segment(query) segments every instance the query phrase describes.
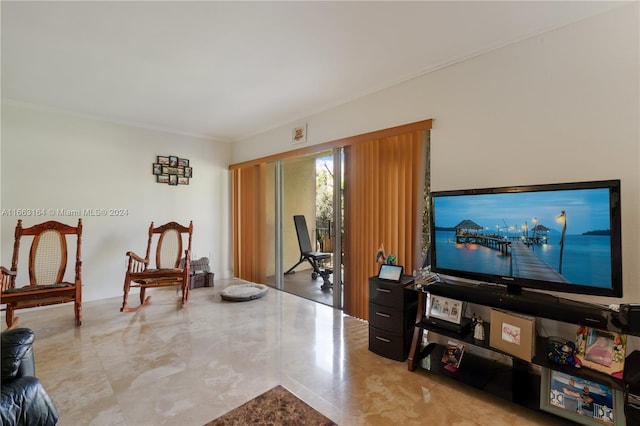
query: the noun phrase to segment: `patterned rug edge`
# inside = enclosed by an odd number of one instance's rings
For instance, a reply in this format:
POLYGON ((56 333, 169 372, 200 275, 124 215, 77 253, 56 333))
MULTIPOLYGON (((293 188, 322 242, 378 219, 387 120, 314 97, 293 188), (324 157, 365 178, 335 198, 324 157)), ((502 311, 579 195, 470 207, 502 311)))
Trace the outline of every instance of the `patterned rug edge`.
POLYGON ((304 425, 337 426, 337 424, 300 399, 280 384, 260 395, 206 424, 205 426, 252 425, 304 425))

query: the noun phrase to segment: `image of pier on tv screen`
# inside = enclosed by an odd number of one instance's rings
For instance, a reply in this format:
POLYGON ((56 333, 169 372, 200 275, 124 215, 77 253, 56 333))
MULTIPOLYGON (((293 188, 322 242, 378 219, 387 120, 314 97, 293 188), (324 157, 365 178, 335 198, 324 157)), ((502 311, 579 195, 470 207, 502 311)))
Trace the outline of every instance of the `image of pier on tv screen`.
POLYGON ((611 270, 611 235, 609 191, 605 188, 530 192, 470 194, 433 197, 433 213, 436 261, 438 269, 512 277, 597 287, 610 287, 612 279, 611 270))

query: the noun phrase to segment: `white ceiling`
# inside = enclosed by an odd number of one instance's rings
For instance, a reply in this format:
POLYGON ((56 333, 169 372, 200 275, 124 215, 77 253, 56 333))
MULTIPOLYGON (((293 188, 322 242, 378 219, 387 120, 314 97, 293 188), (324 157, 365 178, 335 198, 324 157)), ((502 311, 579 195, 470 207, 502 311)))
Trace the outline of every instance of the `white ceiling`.
POLYGON ((233 141, 283 125, 428 72, 514 42, 620 6, 619 2, 571 1, 523 1, 303 2, 221 2, 207 1, 75 2, 1 2, 2 99, 54 108, 111 121, 223 141, 233 141))

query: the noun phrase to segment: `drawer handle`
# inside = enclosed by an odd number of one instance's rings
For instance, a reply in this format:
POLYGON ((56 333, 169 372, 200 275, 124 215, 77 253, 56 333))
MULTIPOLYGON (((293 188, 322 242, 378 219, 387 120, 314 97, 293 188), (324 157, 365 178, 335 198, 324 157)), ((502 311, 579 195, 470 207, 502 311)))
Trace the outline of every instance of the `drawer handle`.
POLYGON ((376 312, 376 315, 386 318, 389 318, 390 316, 391 315, 379 312, 376 312))
POLYGON ((391 341, 388 339, 377 336, 376 335, 376 339, 377 339, 386 343, 390 343, 391 341))
POLYGON ((383 288, 377 288, 377 291, 385 293, 391 293, 391 290, 383 288))

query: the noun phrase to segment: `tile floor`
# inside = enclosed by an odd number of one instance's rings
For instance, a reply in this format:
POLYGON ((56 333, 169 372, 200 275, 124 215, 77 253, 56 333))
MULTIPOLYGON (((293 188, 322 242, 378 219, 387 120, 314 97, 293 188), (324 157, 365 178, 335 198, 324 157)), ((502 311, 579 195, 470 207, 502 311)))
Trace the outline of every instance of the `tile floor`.
POLYGON ((261 299, 240 303, 222 301, 219 292, 236 280, 216 280, 214 288, 200 288, 192 291, 187 307, 180 309, 174 289, 154 289, 150 306, 138 313, 120 313, 121 297, 85 303, 83 307, 83 325, 75 328, 71 305, 58 305, 52 308, 19 312, 20 326, 35 329, 36 373, 53 398, 61 416, 59 425, 202 425, 279 384, 340 425, 553 425, 562 423, 546 415, 520 407, 482 392, 424 371, 408 372, 406 363, 386 359, 368 351, 368 324, 329 307, 274 289, 261 299))
MULTIPOLYGON (((329 288, 322 289, 323 281, 321 277, 314 280, 311 276, 312 269, 299 270, 292 274, 284 275, 282 285, 282 290, 288 293, 292 294, 320 303, 330 306, 334 306, 334 290, 329 288)), ((264 283, 272 287, 276 287, 276 281, 275 276, 268 276, 264 283)), ((334 277, 332 273, 330 280, 332 283, 334 277)))

